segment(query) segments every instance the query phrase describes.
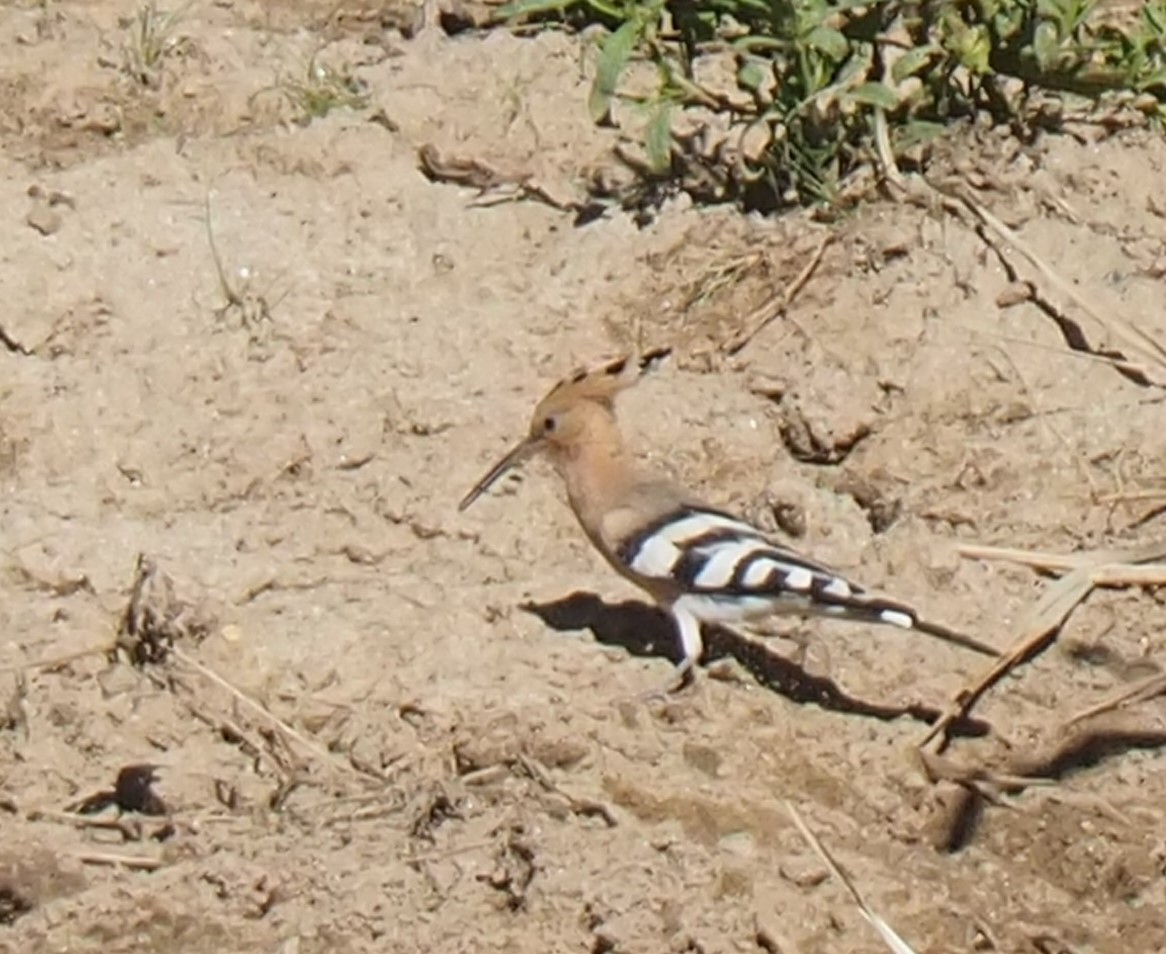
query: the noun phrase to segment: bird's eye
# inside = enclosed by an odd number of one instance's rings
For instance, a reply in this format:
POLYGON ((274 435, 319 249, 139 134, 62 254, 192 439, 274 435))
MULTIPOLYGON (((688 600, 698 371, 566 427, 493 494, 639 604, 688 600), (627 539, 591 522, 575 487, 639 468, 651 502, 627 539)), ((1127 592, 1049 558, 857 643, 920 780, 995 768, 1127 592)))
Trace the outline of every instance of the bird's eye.
POLYGON ((543 429, 545 433, 550 433, 554 432, 557 426, 557 420, 552 416, 547 416, 543 422, 543 429))

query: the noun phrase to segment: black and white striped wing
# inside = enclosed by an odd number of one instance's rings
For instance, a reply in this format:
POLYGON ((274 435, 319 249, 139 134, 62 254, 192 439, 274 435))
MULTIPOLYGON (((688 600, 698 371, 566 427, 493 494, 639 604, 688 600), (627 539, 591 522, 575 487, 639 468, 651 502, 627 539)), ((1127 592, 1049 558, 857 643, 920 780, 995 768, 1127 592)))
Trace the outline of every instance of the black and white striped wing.
POLYGON ((680 594, 673 603, 673 613, 708 622, 732 623, 779 613, 827 616, 859 622, 880 623, 917 631, 992 657, 1000 654, 994 647, 938 624, 922 620, 909 605, 866 593, 864 589, 831 569, 774 542, 760 530, 729 515, 706 508, 687 506, 676 510, 626 538, 617 555, 629 572, 647 581, 669 584, 669 588, 680 594))
POLYGON ((702 508, 683 508, 647 526, 624 542, 618 557, 632 573, 649 581, 667 581, 688 598, 686 605, 697 615, 707 620, 729 621, 782 612, 840 617, 912 628, 918 619, 910 608, 888 600, 868 596, 862 588, 824 566, 772 541, 761 530, 726 514, 702 508))

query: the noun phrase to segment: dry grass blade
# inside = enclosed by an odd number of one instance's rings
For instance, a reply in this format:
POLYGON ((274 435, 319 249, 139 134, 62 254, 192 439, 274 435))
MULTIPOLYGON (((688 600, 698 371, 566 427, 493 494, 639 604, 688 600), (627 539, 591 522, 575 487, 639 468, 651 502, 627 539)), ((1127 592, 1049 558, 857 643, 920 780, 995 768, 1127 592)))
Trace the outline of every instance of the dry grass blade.
POLYGON ((1047 591, 1021 627, 1012 647, 993 664, 991 668, 957 693, 950 704, 919 744, 922 749, 935 738, 945 734, 952 723, 966 715, 982 695, 1012 669, 1035 653, 1061 626, 1075 607, 1087 596, 1093 587, 1087 567, 1079 567, 1061 579, 1047 591))
POLYGON ((883 918, 872 910, 855 884, 836 862, 822 843, 806 824, 792 803, 786 801, 785 806, 791 818, 804 838, 835 878, 847 889, 862 915, 874 928, 888 948, 895 954, 915 954, 914 950, 897 934, 883 918))
POLYGON ((410 865, 418 865, 446 860, 460 855, 490 848, 495 845, 495 839, 484 839, 453 847, 445 850, 415 855, 405 858, 405 862, 410 865))
POLYGON ((1118 503, 1148 501, 1158 501, 1166 499, 1166 490, 1156 490, 1142 489, 1144 490, 1130 491, 1102 495, 1096 499, 1100 503, 1118 503))
POLYGON ((109 653, 110 649, 109 645, 104 645, 76 651, 38 660, 34 660, 0 667, 0 673, 19 672, 41 669, 53 669, 90 656, 104 655, 109 653))
POLYGON ((1166 385, 1166 347, 1135 325, 1114 314, 1108 314, 1092 305, 1064 278, 1049 265, 1015 232, 964 191, 960 191, 956 196, 984 225, 1011 245, 1041 273, 1045 280, 1113 336, 1122 341, 1151 367, 1157 368, 1157 376, 1150 374, 1145 366, 1139 367, 1130 362, 1118 359, 1114 361, 1142 372, 1158 386, 1166 385))
POLYGON ((1156 543, 1128 550, 1108 549, 1065 554, 1012 548, 975 545, 964 545, 959 548, 960 555, 968 558, 1003 561, 1055 572, 1065 571, 1084 566, 1098 567, 1103 564, 1127 566, 1157 562, 1166 559, 1166 544, 1156 543))
POLYGON ((1166 547, 1159 543, 1128 551, 1102 550, 1076 554, 1062 555, 1009 548, 962 547, 961 555, 985 559, 998 559, 1053 571, 1070 571, 1048 589, 1021 627, 1012 648, 999 658, 988 671, 959 691, 920 744, 920 749, 945 732, 956 719, 964 717, 983 694, 1013 668, 1033 655, 1062 625, 1075 608, 1095 587, 1166 585, 1166 565, 1155 562, 1166 557, 1166 547))
POLYGON ((153 871, 162 867, 165 863, 162 859, 158 858, 101 852, 79 853, 75 856, 81 863, 124 867, 136 870, 153 871))
POLYGON ((907 176, 902 173, 895 160, 884 112, 880 109, 875 111, 874 119, 876 151, 885 181, 896 188, 905 199, 930 206, 937 203, 952 215, 965 221, 967 212, 982 226, 978 234, 1003 257, 1003 252, 985 233, 990 232, 1013 248, 1035 268, 1046 282, 1088 316, 1112 338, 1122 342, 1140 361, 1131 360, 1120 353, 1090 350, 1090 354, 1123 372, 1135 376, 1157 387, 1166 387, 1166 346, 1129 321, 1095 307, 1013 230, 973 198, 967 189, 951 189, 936 185, 917 175, 907 176))
POLYGON ((744 328, 720 346, 723 354, 734 355, 742 350, 768 325, 787 310, 794 299, 810 280, 823 259, 826 250, 833 240, 833 236, 828 234, 822 240, 807 263, 794 279, 778 294, 751 312, 743 321, 744 328))
POLYGON ((1148 701, 1160 695, 1166 694, 1166 674, 1159 674, 1142 680, 1114 695, 1082 711, 1068 720, 1065 727, 1071 727, 1102 714, 1135 704, 1148 701))
POLYGON ((327 767, 334 770, 344 770, 348 773, 368 781, 368 776, 354 767, 338 760, 316 743, 309 739, 286 722, 273 714, 264 706, 233 685, 230 681, 202 663, 177 648, 173 648, 172 655, 226 691, 243 705, 262 716, 318 759, 327 767))

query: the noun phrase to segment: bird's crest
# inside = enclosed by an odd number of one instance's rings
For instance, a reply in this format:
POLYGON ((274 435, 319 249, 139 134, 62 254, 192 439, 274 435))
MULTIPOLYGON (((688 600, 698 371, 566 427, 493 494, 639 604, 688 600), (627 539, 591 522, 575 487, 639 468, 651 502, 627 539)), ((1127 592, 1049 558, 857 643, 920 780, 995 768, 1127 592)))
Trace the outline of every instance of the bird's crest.
POLYGON ((553 400, 556 405, 561 406, 583 401, 611 404, 618 393, 631 387, 666 358, 671 352, 671 348, 656 348, 626 355, 596 367, 577 369, 557 383, 547 394, 543 401, 553 400))

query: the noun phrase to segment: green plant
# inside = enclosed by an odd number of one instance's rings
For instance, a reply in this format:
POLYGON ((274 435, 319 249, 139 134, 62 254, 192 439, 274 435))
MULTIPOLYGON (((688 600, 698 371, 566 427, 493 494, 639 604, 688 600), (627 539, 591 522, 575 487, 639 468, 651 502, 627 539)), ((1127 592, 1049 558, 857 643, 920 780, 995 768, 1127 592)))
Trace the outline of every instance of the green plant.
POLYGON ((124 24, 126 35, 121 46, 123 71, 143 87, 156 88, 160 83, 162 64, 169 55, 182 44, 182 38, 175 35, 184 11, 167 12, 158 9, 153 0, 149 0, 124 24))
POLYGON ((253 95, 252 100, 265 93, 277 92, 295 109, 297 121, 305 126, 315 119, 324 117, 336 108, 359 109, 368 104, 368 95, 365 85, 344 67, 335 69, 319 63, 313 55, 305 65, 300 75, 285 75, 280 77, 273 86, 265 88, 253 95))
POLYGON ((498 14, 509 21, 548 17, 604 25, 608 30, 601 43, 589 105, 596 122, 607 118, 616 103, 643 110, 644 174, 661 177, 689 174, 698 166, 727 199, 763 194, 770 204, 794 197, 805 201, 833 200, 845 175, 871 157, 876 117, 886 118, 895 159, 912 161, 923 145, 956 121, 983 113, 1024 133, 1057 122, 1060 112, 1048 106, 1051 95, 1063 105, 1081 97, 1092 104, 1122 91, 1137 108, 1159 121, 1166 101, 1166 0, 1146 0, 1134 21, 1119 26, 1105 19, 1096 0, 731 0, 514 0, 498 14), (672 133, 672 120, 677 108, 727 116, 729 135, 699 155, 691 138, 682 141, 672 133), (634 96, 620 89, 629 66, 636 61, 653 65, 657 79, 653 92, 634 96), (698 80, 701 59, 728 56, 733 82, 717 85, 698 80))

